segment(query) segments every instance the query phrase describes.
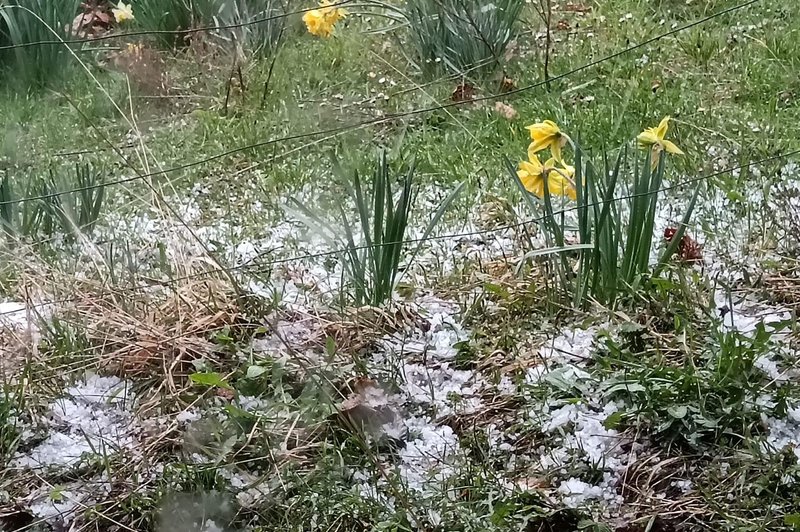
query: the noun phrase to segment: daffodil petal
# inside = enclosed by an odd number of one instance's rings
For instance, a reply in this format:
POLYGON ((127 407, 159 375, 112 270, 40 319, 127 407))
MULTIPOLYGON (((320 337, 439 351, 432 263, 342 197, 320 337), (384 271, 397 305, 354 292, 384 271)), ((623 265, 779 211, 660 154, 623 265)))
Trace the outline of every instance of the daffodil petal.
POLYGON ((550 120, 546 120, 542 123, 549 129, 550 134, 554 135, 559 133, 560 129, 558 125, 554 122, 550 120))
POLYGON ((661 154, 663 150, 658 142, 652 146, 651 153, 651 171, 655 171, 658 167, 660 160, 661 154))
MULTIPOLYGON (((549 146, 549 139, 544 139, 532 142, 528 148, 528 156, 529 160, 533 161, 536 153, 545 149, 549 146)), ((538 164, 538 157, 537 162, 538 164)))
POLYGON ((529 126, 525 129, 528 129, 530 134, 531 140, 534 142, 538 142, 545 141, 549 140, 550 135, 545 131, 544 131, 537 125, 532 125, 534 126, 529 126))
POLYGON ((656 134, 659 139, 664 139, 668 130, 670 118, 668 115, 661 120, 657 129, 656 130, 656 134))
POLYGON ((558 171, 551 171, 548 175, 548 190, 553 195, 567 196, 574 200, 576 197, 576 192, 571 182, 563 177, 558 171))
POLYGON ((531 140, 535 142, 545 140, 549 140, 557 136, 560 132, 558 125, 551 121, 547 120, 543 122, 536 123, 526 127, 529 131, 531 136, 531 140))
POLYGON ((557 139, 555 142, 551 143, 550 147, 553 158, 557 161, 560 162, 562 161, 561 148, 560 142, 557 139))
POLYGON ((679 155, 683 155, 685 153, 681 149, 677 147, 674 143, 668 140, 662 140, 662 145, 663 143, 664 150, 671 154, 679 155))
POLYGON ((637 139, 640 144, 646 146, 653 145, 659 142, 659 138, 655 132, 652 128, 648 128, 637 136, 637 139))
POLYGON ((543 180, 541 175, 533 175, 526 172, 518 172, 518 176, 520 176, 520 180, 527 191, 539 197, 543 197, 543 180))

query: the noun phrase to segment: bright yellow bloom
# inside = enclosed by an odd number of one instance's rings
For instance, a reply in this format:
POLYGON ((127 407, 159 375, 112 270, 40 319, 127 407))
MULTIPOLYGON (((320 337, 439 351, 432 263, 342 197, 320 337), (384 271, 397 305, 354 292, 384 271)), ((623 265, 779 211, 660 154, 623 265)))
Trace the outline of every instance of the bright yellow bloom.
POLYGON ((344 9, 333 7, 331 0, 321 0, 319 9, 308 11, 304 14, 303 19, 309 33, 316 36, 323 37, 328 37, 332 34, 335 24, 340 20, 346 17, 347 13, 344 9))
POLYGON ((320 0, 320 8, 324 16, 328 19, 331 24, 336 24, 340 20, 345 18, 348 14, 346 10, 342 8, 333 7, 333 2, 330 0, 320 0))
POLYGON ((643 149, 651 148, 651 162, 652 170, 656 169, 659 163, 661 152, 665 151, 672 154, 681 155, 684 153, 675 144, 665 138, 668 128, 670 117, 666 116, 661 121, 657 128, 647 128, 637 136, 638 143, 643 149))
POLYGON ((116 6, 112 8, 112 13, 114 16, 117 23, 122 23, 134 20, 133 10, 131 4, 126 4, 120 1, 116 6))
POLYGON ((536 153, 549 147, 553 158, 560 162, 562 160, 561 153, 561 148, 568 142, 569 138, 566 134, 562 132, 557 124, 549 120, 545 120, 544 122, 536 123, 525 128, 529 130, 531 136, 532 142, 529 148, 529 153, 536 153))
POLYGON ((303 19, 309 33, 316 36, 323 37, 329 37, 332 32, 333 26, 329 24, 326 18, 323 14, 321 10, 316 9, 314 10, 308 11, 304 14, 303 19))
POLYGON ((545 191, 545 181, 551 195, 557 195, 566 196, 573 200, 576 200, 576 191, 572 180, 575 171, 574 167, 562 164, 561 168, 556 167, 557 161, 553 158, 547 160, 543 166, 536 154, 529 154, 530 161, 521 161, 517 173, 520 180, 527 190, 540 198, 544 197, 545 191))

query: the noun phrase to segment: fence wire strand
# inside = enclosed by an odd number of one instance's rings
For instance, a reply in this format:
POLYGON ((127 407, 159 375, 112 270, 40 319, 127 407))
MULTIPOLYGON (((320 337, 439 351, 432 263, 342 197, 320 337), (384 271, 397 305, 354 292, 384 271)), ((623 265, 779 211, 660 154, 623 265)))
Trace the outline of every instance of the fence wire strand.
MULTIPOLYGON (((618 57, 664 38, 712 20, 717 17, 730 13, 761 1, 762 0, 749 0, 743 3, 727 8, 698 20, 668 31, 599 59, 592 61, 551 78, 509 91, 484 96, 465 101, 456 101, 392 114, 347 125, 269 139, 234 148, 190 162, 164 169, 135 175, 99 184, 91 185, 35 196, 26 197, 10 200, 0 201, 0 206, 47 199, 73 193, 91 190, 96 188, 119 185, 193 168, 207 163, 250 150, 297 140, 328 135, 338 135, 345 132, 404 118, 451 108, 473 103, 507 97, 536 89, 618 57)), ((278 160, 277 156, 271 160, 278 160)))
MULTIPOLYGON (((748 0, 744 2, 675 28, 550 78, 505 92, 478 97, 467 101, 458 101, 396 113, 343 126, 274 138, 227 150, 198 160, 168 168, 94 185, 12 200, 0 201, 0 206, 48 199, 59 196, 110 186, 118 185, 189 169, 245 151, 286 142, 325 135, 334 135, 360 128, 468 104, 524 93, 543 86, 548 82, 558 81, 616 58, 660 40, 705 23, 716 18, 758 3, 761 0, 748 0)), ((76 44, 128 37, 167 33, 188 34, 199 32, 240 28, 310 11, 313 7, 296 11, 235 24, 221 25, 174 31, 144 31, 123 33, 70 41, 43 41, 5 46, 0 46, 0 50, 40 45, 67 44, 76 44)), ((167 285, 211 275, 253 269, 253 274, 264 273, 276 265, 338 255, 348 250, 338 249, 328 251, 281 258, 265 262, 253 260, 247 263, 226 268, 217 268, 170 279, 162 284, 167 285)), ((678 182, 654 191, 617 197, 610 200, 615 202, 647 195, 656 194, 752 166, 766 163, 800 154, 798 149, 678 182)), ((394 242, 385 242, 380 245, 412 244, 427 241, 456 239, 502 232, 543 221, 546 217, 536 217, 494 228, 432 236, 425 239, 410 239, 394 242)), ((114 293, 127 293, 150 289, 150 286, 113 287, 114 293)), ((37 308, 76 301, 72 298, 33 305, 27 308, 37 308)), ((574 206, 553 212, 558 215, 577 210, 582 207, 574 206)), ((349 4, 354 0, 344 0, 331 6, 343 6, 349 4)), ((0 312, 0 316, 15 314, 26 310, 0 312)), ((371 246, 356 246, 353 250, 363 250, 371 246)), ((591 207, 597 205, 591 203, 584 206, 591 207)))
MULTIPOLYGON (((65 40, 56 39, 13 44, 0 46, 0 51, 38 46, 55 45, 72 45, 92 43, 116 39, 154 35, 187 35, 197 33, 236 29, 258 24, 265 23, 301 14, 318 9, 318 7, 309 7, 298 10, 236 23, 207 26, 186 29, 170 30, 147 30, 119 33, 110 33, 95 37, 81 39, 65 40)), ((328 7, 340 7, 351 4, 354 0, 344 0, 337 3, 333 3, 328 7)), ((0 6, 0 9, 7 9, 13 7, 13 5, 0 6)))

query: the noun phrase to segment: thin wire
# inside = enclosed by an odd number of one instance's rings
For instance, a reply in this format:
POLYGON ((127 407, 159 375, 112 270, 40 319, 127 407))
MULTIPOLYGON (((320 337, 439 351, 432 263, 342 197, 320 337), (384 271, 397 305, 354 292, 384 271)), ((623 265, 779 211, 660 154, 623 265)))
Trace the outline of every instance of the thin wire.
MULTIPOLYGON (((453 233, 399 241, 385 242, 378 244, 356 246, 352 248, 334 250, 277 259, 256 265, 250 263, 230 267, 224 271, 230 272, 246 269, 253 266, 260 268, 253 273, 263 273, 273 266, 281 264, 338 255, 346 251, 367 249, 400 244, 404 245, 431 241, 452 239, 496 233, 540 222, 546 219, 546 215, 492 228, 467 232, 453 233)), ((800 154, 800 149, 720 170, 713 173, 684 180, 656 190, 626 195, 613 198, 609 201, 616 202, 629 199, 656 194, 700 181, 710 179, 731 172, 749 167, 800 154)), ((224 273, 220 270, 208 270, 198 274, 194 274, 170 279, 170 283, 177 282, 215 273, 224 273)), ((555 216, 575 211, 584 207, 574 206, 552 212, 555 216)), ((585 207, 600 206, 602 202, 586 203, 585 207)))
MULTIPOLYGON (((444 83, 462 79, 466 74, 486 65, 488 61, 484 61, 457 74, 445 74, 437 78, 421 84, 401 89, 386 95, 386 100, 391 99, 421 90, 438 83, 444 83)), ((119 146, 101 146, 85 149, 76 149, 73 151, 63 151, 54 153, 53 157, 70 157, 103 152, 118 149, 127 149, 136 147, 136 144, 126 144, 119 146)), ((368 101, 376 99, 379 96, 371 96, 362 100, 335 106, 339 111, 361 105, 368 101)), ((168 117, 163 122, 168 121, 175 117, 168 117)))
MULTIPOLYGON (((399 244, 403 245, 422 242, 452 239, 496 233, 520 227, 545 220, 548 216, 541 216, 502 226, 487 229, 410 239, 400 241, 384 242, 379 244, 356 246, 352 248, 334 250, 282 258, 258 264, 258 269, 252 273, 263 273, 275 265, 337 255, 347 251, 367 249, 399 244)), ((613 198, 608 201, 617 202, 623 200, 656 194, 701 181, 713 178, 731 172, 800 154, 800 148, 788 152, 720 170, 712 173, 680 181, 674 184, 651 191, 626 195, 613 198)), ((174 278, 146 286, 115 287, 110 290, 117 295, 151 289, 155 286, 167 286, 182 281, 195 279, 217 273, 229 273, 240 270, 244 270, 255 265, 248 263, 227 268, 218 268, 174 278)), ((552 215, 559 215, 589 207, 600 206, 603 202, 588 203, 583 206, 575 206, 554 211, 552 215)), ((78 301, 78 298, 71 298, 33 305, 26 308, 35 308, 78 301)), ((27 311, 24 308, 19 310, 0 312, 0 317, 27 311)))
MULTIPOLYGON (((190 29, 168 30, 145 30, 115 34, 111 33, 96 37, 71 40, 47 40, 0 46, 0 51, 42 45, 68 45, 90 43, 128 37, 171 34, 176 35, 186 35, 199 32, 235 29, 280 19, 315 10, 316 6, 303 9, 242 22, 222 25, 208 26, 190 29)), ((346 5, 354 0, 344 0, 337 3, 333 3, 328 7, 336 7, 346 5)), ((6 9, 14 6, 2 6, 6 9)))
MULTIPOLYGON (((102 183, 36 196, 0 201, 0 206, 47 199, 73 193, 109 186, 114 186, 191 168, 238 153, 279 143, 324 135, 333 135, 352 130, 389 121, 487 100, 505 97, 534 89, 577 73, 674 34, 704 23, 717 17, 751 5, 762 0, 748 0, 747 2, 731 7, 688 24, 674 29, 640 43, 632 46, 543 81, 509 91, 463 101, 451 102, 432 107, 422 108, 400 113, 396 113, 379 118, 367 120, 358 123, 306 133, 286 136, 257 142, 229 150, 195 161, 169 168, 102 183)), ((275 156, 272 160, 277 160, 279 156, 275 156)))
MULTIPOLYGON (((459 233, 455 233, 389 242, 378 244, 357 246, 350 248, 273 260, 263 266, 272 266, 277 264, 335 255, 351 250, 361 250, 400 244, 404 245, 435 240, 443 240, 488 234, 509 230, 545 220, 547 215, 493 228, 459 233)), ((616 202, 656 194, 715 177, 752 166, 766 163, 800 154, 800 148, 788 152, 717 171, 713 173, 684 180, 656 190, 626 195, 613 198, 609 201, 616 202)), ((599 201, 592 203, 588 203, 583 206, 573 206, 552 212, 554 216, 576 211, 582 208, 601 206, 605 202, 599 201)), ((234 269, 241 269, 247 265, 234 267, 234 269)))

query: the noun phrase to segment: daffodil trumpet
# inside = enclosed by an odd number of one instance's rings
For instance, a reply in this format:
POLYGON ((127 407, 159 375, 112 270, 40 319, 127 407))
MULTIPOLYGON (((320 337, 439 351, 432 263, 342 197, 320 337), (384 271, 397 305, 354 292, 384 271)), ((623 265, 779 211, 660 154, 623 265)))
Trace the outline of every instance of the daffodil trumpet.
POLYGON ((661 153, 665 152, 676 155, 683 155, 684 153, 678 146, 665 138, 668 131, 670 116, 665 116, 656 128, 647 128, 636 137, 641 149, 650 149, 651 153, 651 170, 654 171, 658 166, 660 161, 661 153))

